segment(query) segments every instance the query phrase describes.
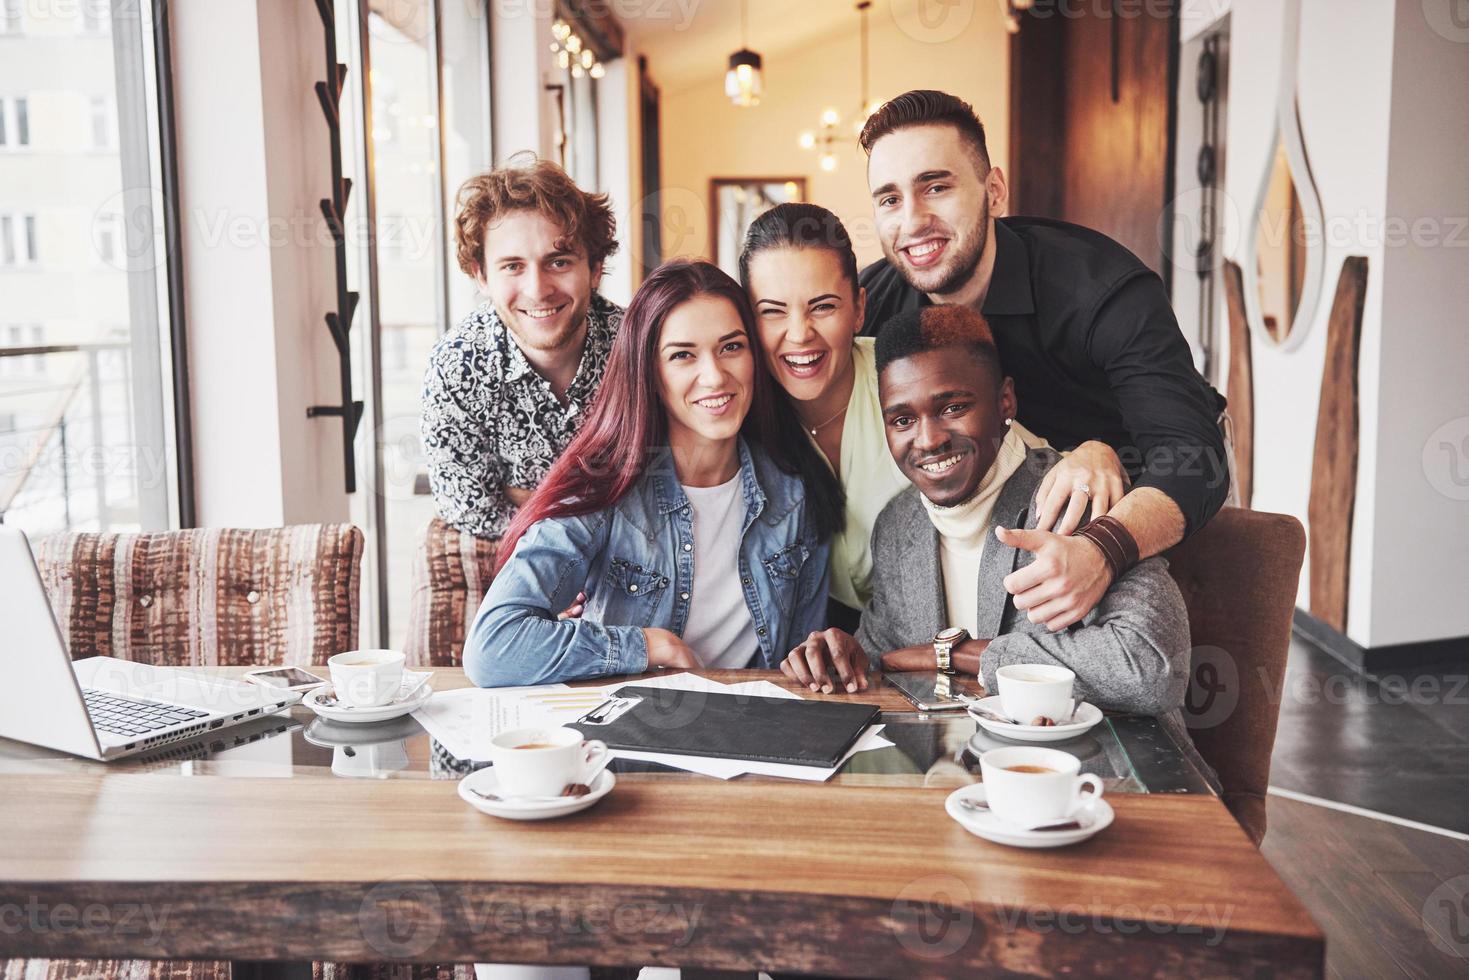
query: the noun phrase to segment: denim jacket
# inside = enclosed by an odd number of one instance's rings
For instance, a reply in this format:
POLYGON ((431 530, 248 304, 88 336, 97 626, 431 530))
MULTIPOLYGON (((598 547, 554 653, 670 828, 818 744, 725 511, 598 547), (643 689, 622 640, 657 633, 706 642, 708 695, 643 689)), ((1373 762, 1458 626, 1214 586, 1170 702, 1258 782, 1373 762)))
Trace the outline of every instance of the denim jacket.
MULTIPOLYGON (((544 519, 528 529, 490 587, 466 639, 463 660, 468 678, 484 687, 528 685, 645 671, 648 661, 643 628, 665 628, 681 636, 689 615, 693 577, 693 523, 691 510, 666 446, 624 498, 608 508, 581 516, 544 519), (589 596, 582 617, 557 620, 581 590, 589 596)), ((818 540, 805 506, 805 487, 798 476, 782 472, 760 448, 739 440, 740 482, 745 506, 738 571, 759 647, 758 666, 774 670, 796 643, 824 625, 829 579, 829 543, 818 540)))

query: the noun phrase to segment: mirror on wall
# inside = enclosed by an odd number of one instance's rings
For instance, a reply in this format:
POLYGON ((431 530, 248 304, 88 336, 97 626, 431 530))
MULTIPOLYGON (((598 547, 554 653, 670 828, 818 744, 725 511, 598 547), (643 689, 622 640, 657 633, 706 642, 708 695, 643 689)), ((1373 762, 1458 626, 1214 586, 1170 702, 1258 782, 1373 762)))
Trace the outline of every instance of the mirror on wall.
POLYGON ((779 204, 806 201, 806 182, 804 177, 761 177, 757 178, 715 178, 711 180, 710 195, 711 233, 710 254, 717 265, 732 276, 738 277, 738 258, 747 229, 760 215, 779 204))
POLYGON ((1247 216, 1241 265, 1247 321, 1254 336, 1267 345, 1289 352, 1304 342, 1316 313, 1324 263, 1323 212, 1312 174, 1302 128, 1297 97, 1300 4, 1295 1, 1283 4, 1282 68, 1277 95, 1275 137, 1269 156, 1262 160, 1262 170, 1253 210, 1247 216))
POLYGON ((1302 204, 1284 145, 1279 143, 1269 172, 1256 226, 1256 266, 1261 324, 1269 337, 1279 344, 1287 341, 1300 310, 1306 275, 1307 249, 1312 246, 1302 214, 1302 204))

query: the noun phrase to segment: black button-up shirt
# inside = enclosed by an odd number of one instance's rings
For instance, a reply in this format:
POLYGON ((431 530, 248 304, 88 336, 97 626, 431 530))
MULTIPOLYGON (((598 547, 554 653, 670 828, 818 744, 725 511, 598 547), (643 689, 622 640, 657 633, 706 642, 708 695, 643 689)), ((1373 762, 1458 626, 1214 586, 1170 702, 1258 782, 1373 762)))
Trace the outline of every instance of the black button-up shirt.
MULTIPOLYGON (((1216 514, 1228 495, 1229 480, 1218 419, 1225 400, 1197 373, 1160 278, 1120 244, 1098 232, 1062 221, 1016 216, 995 221, 996 257, 983 307, 1007 373, 1014 379, 1020 423, 1064 450, 1095 438, 1115 448, 1136 486, 1153 486, 1168 495, 1181 508, 1190 535, 1216 514)), ((915 289, 884 259, 864 269, 859 278, 867 293, 864 334, 873 335, 896 313, 931 304, 926 295, 915 289)))

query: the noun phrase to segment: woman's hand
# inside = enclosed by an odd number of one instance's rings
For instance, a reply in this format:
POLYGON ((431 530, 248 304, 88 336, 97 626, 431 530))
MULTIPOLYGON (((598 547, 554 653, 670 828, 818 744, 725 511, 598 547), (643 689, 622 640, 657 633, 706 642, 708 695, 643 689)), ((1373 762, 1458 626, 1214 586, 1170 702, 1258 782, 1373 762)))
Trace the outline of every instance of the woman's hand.
POLYGON ((579 592, 569 607, 558 614, 557 619, 562 620, 581 618, 585 611, 585 606, 588 597, 585 592, 579 592))
POLYGON ((657 667, 695 669, 699 667, 697 659, 691 648, 687 646, 679 636, 671 631, 659 628, 643 628, 647 650, 647 664, 649 668, 657 667))
POLYGON ((1088 441, 1078 446, 1046 474, 1036 496, 1040 508, 1037 528, 1069 536, 1078 526, 1090 502, 1092 519, 1106 515, 1120 501, 1127 490, 1125 471, 1116 452, 1107 444, 1097 441, 1088 441))

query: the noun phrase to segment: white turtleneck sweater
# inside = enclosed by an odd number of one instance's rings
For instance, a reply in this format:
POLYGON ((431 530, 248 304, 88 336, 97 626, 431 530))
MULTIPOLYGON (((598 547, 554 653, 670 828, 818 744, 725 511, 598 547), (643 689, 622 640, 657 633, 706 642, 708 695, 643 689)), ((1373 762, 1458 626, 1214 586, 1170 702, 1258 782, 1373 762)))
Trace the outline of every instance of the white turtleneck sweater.
POLYGON ((939 507, 920 494, 920 499, 940 536, 940 560, 944 584, 947 618, 946 626, 961 626, 977 637, 977 582, 984 549, 991 544, 993 536, 986 533, 995 503, 1003 488, 1025 459, 1030 435, 1018 422, 1014 422, 1007 430, 994 461, 982 479, 975 494, 966 501, 951 507, 939 507))

